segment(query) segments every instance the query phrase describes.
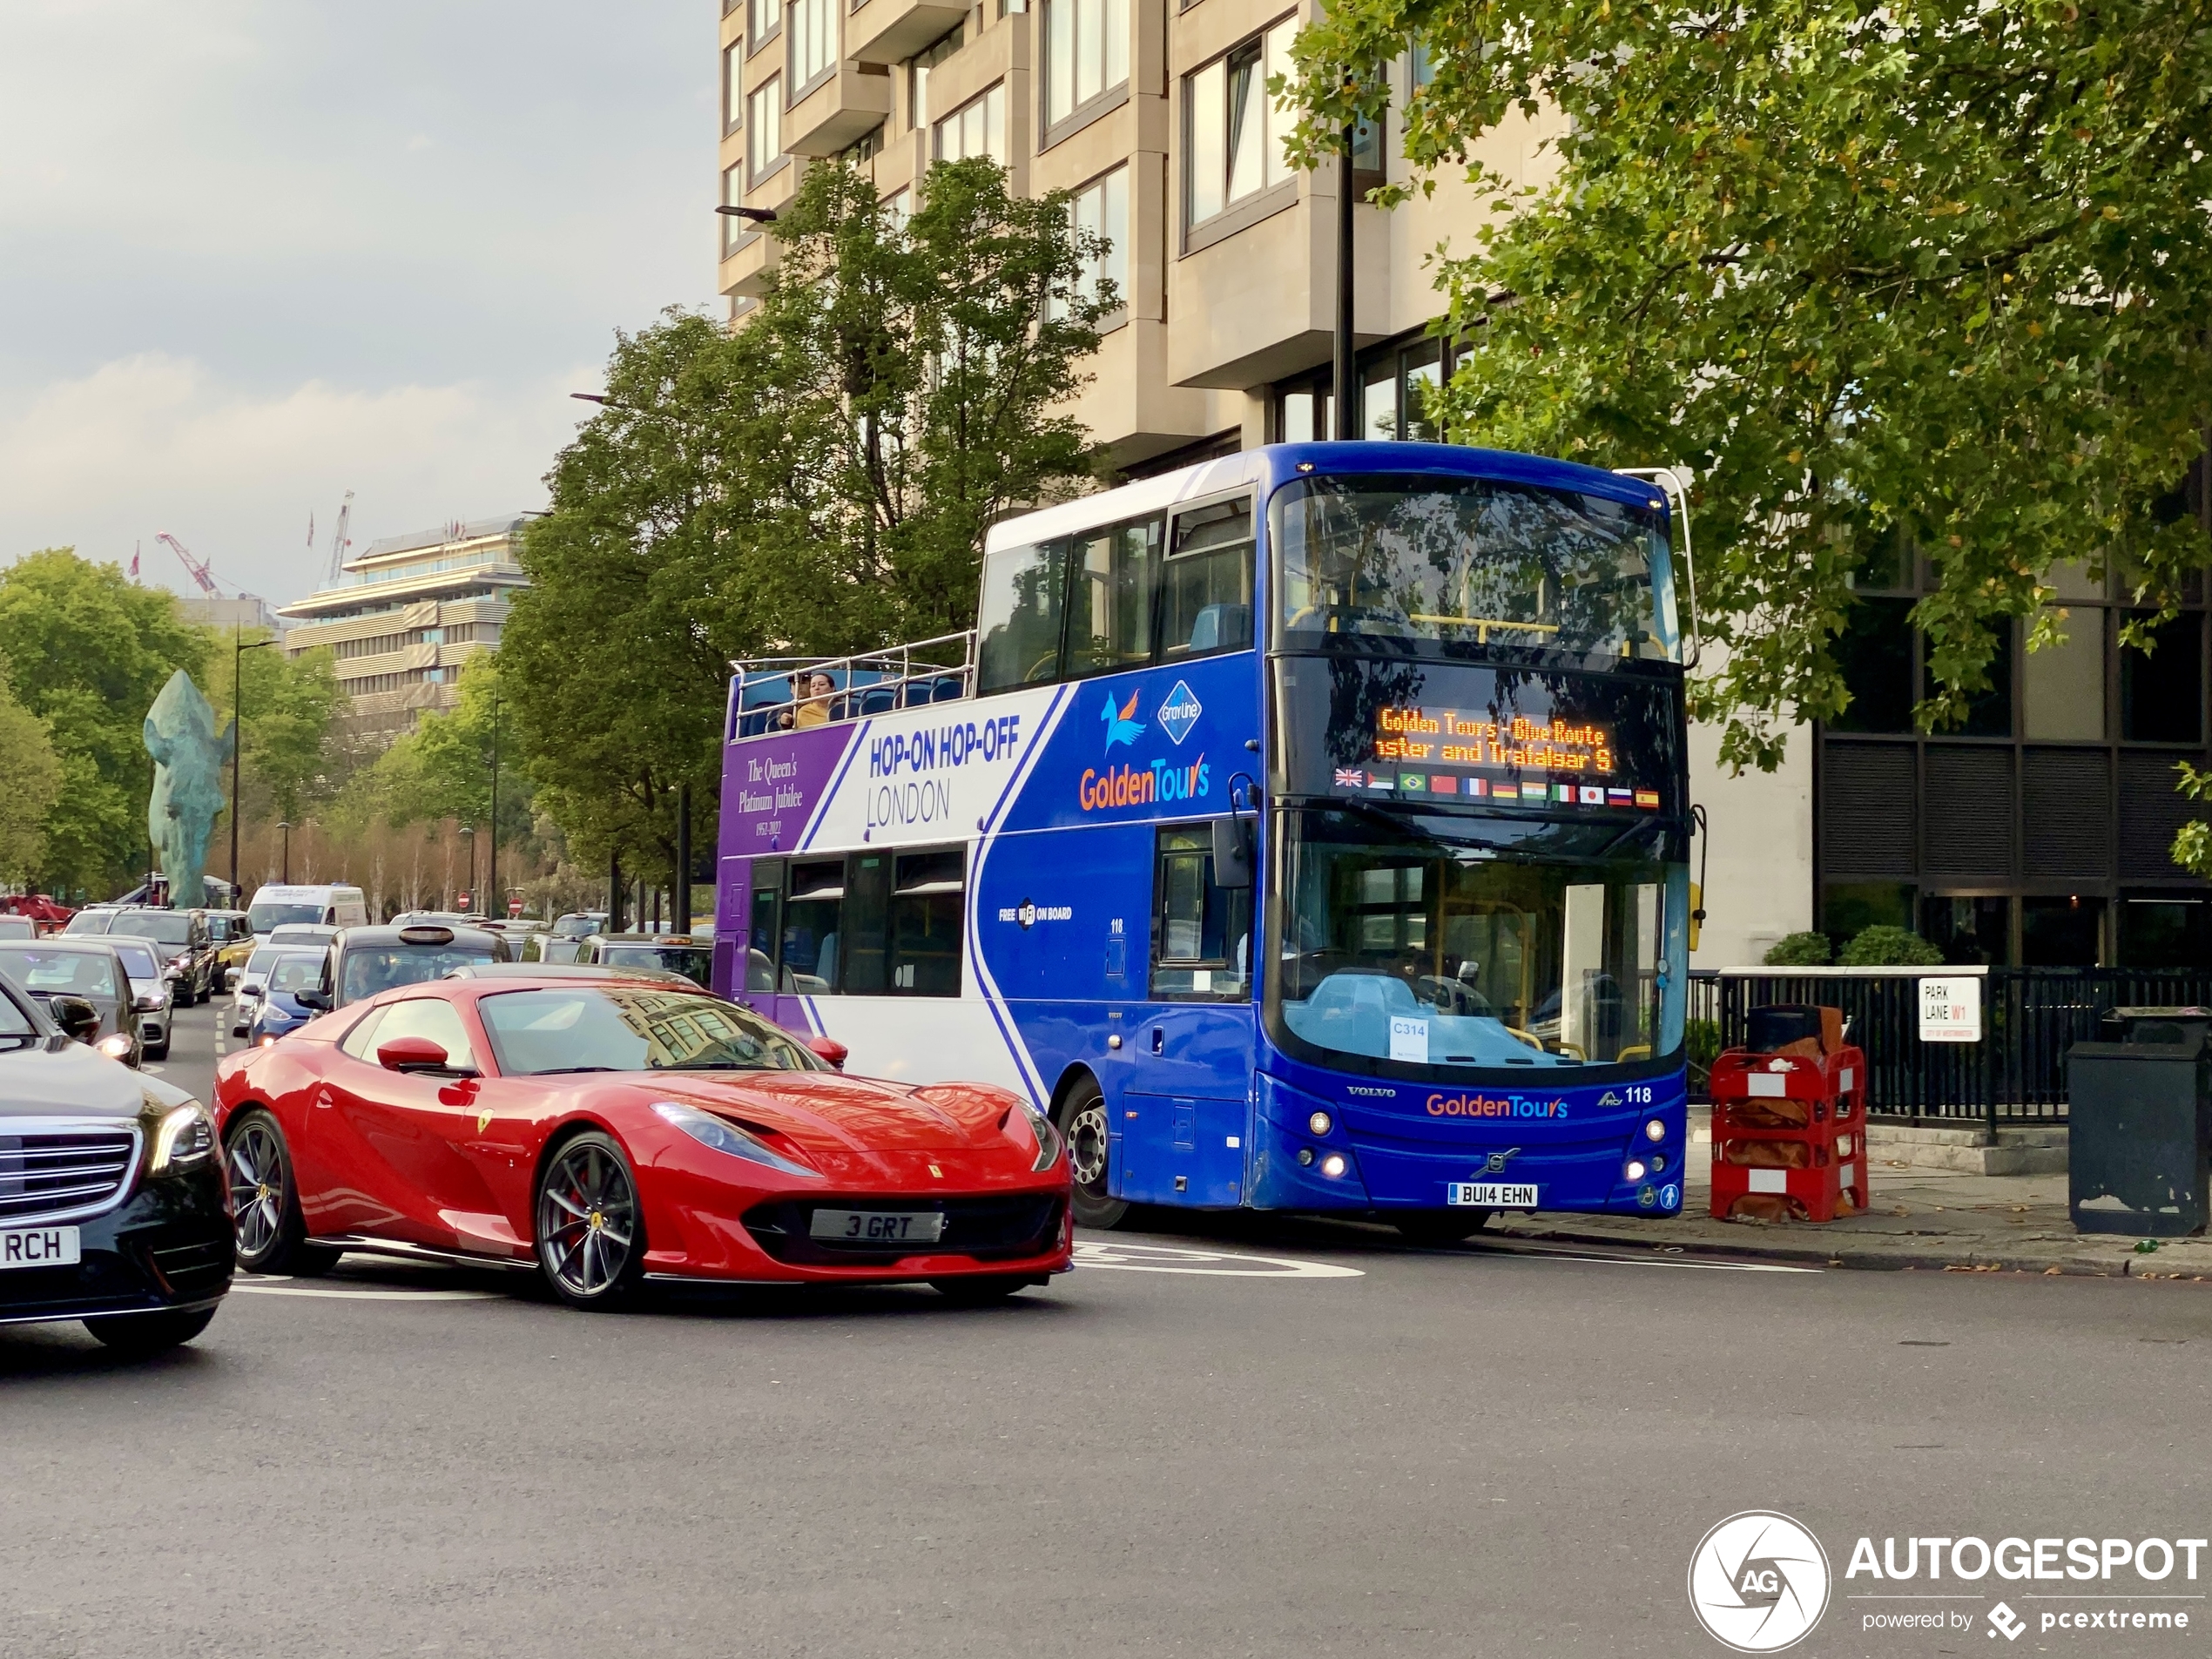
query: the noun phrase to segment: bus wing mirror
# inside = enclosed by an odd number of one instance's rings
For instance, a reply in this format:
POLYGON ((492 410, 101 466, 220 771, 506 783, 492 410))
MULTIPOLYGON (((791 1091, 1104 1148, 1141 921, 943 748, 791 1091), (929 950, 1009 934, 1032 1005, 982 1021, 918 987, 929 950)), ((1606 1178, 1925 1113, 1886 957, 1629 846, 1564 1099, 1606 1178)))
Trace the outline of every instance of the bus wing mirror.
POLYGON ((1211 820, 1213 873, 1215 884, 1223 889, 1244 889, 1252 886, 1251 850, 1247 819, 1233 814, 1211 820))

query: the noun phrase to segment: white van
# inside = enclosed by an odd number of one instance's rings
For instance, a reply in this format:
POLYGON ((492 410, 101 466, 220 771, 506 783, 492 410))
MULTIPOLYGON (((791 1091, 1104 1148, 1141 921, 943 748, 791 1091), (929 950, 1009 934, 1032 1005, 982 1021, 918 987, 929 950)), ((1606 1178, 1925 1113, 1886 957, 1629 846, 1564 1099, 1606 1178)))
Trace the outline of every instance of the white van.
POLYGON ((358 887, 326 885, 270 885, 262 886, 255 893, 248 911, 255 934, 266 936, 275 927, 290 922, 342 927, 367 926, 368 921, 363 893, 358 887))

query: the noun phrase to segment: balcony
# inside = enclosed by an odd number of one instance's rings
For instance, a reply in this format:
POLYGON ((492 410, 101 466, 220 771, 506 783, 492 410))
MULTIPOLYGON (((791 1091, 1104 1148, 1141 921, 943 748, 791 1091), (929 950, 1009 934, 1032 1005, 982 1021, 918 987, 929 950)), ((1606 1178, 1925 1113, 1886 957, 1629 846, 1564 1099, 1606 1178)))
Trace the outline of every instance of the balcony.
POLYGON ((887 66, 918 54, 964 21, 970 7, 963 3, 947 3, 947 0, 867 0, 845 20, 848 56, 857 62, 887 66))
POLYGON ((888 71, 840 59, 835 69, 783 116, 784 150, 793 156, 825 157, 836 154, 884 123, 891 111, 893 79, 888 71))

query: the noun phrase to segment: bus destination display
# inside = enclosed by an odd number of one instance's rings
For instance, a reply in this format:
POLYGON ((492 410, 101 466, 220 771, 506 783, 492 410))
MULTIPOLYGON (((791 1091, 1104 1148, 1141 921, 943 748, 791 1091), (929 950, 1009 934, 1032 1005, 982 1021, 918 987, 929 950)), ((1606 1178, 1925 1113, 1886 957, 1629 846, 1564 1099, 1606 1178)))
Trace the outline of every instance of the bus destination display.
POLYGON ((1609 726, 1566 715, 1545 721, 1519 716, 1501 721, 1480 711, 1416 705, 1386 705, 1377 711, 1367 765, 1334 768, 1332 783, 1335 789, 1409 796, 1450 797, 1530 805, 1657 811, 1661 793, 1626 775, 1609 726))

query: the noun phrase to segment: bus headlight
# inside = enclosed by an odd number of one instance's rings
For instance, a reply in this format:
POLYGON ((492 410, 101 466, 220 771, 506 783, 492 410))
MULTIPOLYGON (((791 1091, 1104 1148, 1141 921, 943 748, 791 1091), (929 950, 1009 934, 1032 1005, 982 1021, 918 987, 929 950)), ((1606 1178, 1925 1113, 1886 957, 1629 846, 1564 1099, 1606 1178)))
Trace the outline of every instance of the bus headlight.
POLYGON ((1625 1181, 1630 1184, 1641 1182, 1648 1172, 1645 1163, 1640 1160, 1631 1159, 1625 1164, 1623 1174, 1625 1181))
POLYGON ((1321 1173, 1325 1177, 1334 1178, 1343 1177, 1346 1169, 1346 1161, 1343 1155, 1332 1153, 1321 1159, 1318 1166, 1321 1173))
POLYGON ((1316 1136, 1326 1136, 1333 1127, 1332 1116, 1325 1110, 1315 1110, 1309 1118, 1309 1130, 1316 1136))
POLYGON ((1643 1132, 1650 1142, 1656 1143, 1665 1140, 1667 1130, 1663 1121, 1655 1118, 1647 1122, 1643 1132))

